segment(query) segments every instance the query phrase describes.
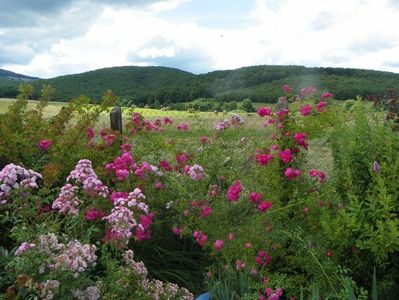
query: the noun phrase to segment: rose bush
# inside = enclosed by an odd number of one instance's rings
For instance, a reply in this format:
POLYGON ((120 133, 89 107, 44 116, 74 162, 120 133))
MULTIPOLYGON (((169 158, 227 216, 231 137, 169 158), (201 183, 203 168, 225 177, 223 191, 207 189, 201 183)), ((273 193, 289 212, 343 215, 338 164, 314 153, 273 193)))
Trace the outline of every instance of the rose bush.
POLYGON ((239 297, 253 299, 285 299, 299 297, 301 289, 305 294, 319 293, 324 296, 345 297, 351 288, 357 295, 364 296, 370 288, 371 277, 370 268, 379 265, 380 290, 388 295, 395 287, 398 245, 394 242, 398 235, 398 193, 397 189, 399 140, 391 126, 372 112, 362 110, 359 102, 351 112, 334 103, 330 93, 323 93, 318 99, 316 87, 302 88, 296 96, 292 88, 284 86, 285 96, 277 106, 262 107, 250 116, 255 119, 257 128, 250 131, 244 127, 246 121, 239 113, 211 125, 205 133, 185 122, 177 122, 169 118, 147 119, 136 112, 132 112, 122 134, 95 126, 101 115, 116 99, 109 91, 100 106, 90 106, 86 98, 81 97, 52 117, 45 117, 39 107, 27 111, 25 91, 7 113, 0 115, 1 132, 9 142, 0 141, 1 152, 10 162, 0 172, 1 251, 0 262, 0 287, 10 299, 20 297, 95 299, 191 299, 207 286, 215 297, 239 297), (329 152, 317 147, 320 141, 331 144, 329 152), (13 129, 7 126, 17 119, 19 123, 13 129), (316 167, 316 159, 323 162, 316 167))

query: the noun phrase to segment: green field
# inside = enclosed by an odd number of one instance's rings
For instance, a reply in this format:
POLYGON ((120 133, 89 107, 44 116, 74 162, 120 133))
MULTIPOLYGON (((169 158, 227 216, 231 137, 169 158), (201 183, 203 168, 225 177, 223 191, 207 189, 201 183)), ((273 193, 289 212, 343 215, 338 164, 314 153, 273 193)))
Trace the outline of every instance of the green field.
MULTIPOLYGON (((128 119, 132 112, 136 112, 142 114, 144 118, 152 120, 168 117, 173 119, 175 125, 181 124, 186 122, 190 124, 190 128, 197 128, 209 129, 213 128, 217 123, 230 118, 234 114, 238 114, 245 119, 245 127, 249 129, 258 128, 261 124, 260 120, 255 113, 248 113, 240 111, 234 112, 198 112, 180 111, 156 109, 144 108, 123 108, 124 121, 128 119)), ((49 104, 44 110, 45 115, 50 116, 57 114, 62 107, 69 104, 66 102, 50 102, 49 104)), ((3 113, 7 111, 8 107, 15 99, 4 98, 0 98, 0 113, 3 113)), ((103 114, 99 121, 99 126, 103 126, 107 123, 109 119, 107 114, 103 114)), ((28 100, 28 109, 34 109, 39 102, 35 100, 28 100)), ((256 108, 263 105, 260 103, 255 103, 256 108)))
MULTIPOLYGON (((44 110, 46 115, 54 115, 64 106, 68 104, 64 102, 50 102, 48 106, 44 110)), ((7 111, 8 107, 15 99, 5 98, 0 98, 0 113, 3 113, 7 111)), ((29 100, 28 103, 28 109, 31 109, 35 107, 39 102, 34 100, 29 100)))

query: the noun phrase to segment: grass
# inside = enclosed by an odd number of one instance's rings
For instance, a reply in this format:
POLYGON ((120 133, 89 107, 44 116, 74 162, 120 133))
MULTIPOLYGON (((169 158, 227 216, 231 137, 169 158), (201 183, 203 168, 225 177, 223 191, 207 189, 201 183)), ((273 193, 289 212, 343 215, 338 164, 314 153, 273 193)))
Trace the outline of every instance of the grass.
MULTIPOLYGON (((168 117, 172 118, 174 122, 174 128, 181 123, 189 123, 190 130, 201 131, 205 130, 203 134, 207 131, 212 130, 217 123, 226 119, 230 119, 233 114, 238 114, 244 118, 245 122, 245 128, 248 129, 248 134, 253 134, 258 131, 258 128, 261 128, 261 120, 257 117, 256 113, 246 113, 241 111, 233 112, 221 112, 217 113, 211 112, 200 112, 178 111, 157 109, 141 108, 123 108, 123 118, 125 122, 130 116, 132 112, 136 112, 142 114, 144 118, 152 120, 168 117)), ((62 107, 69 104, 66 102, 50 102, 44 111, 45 115, 50 116, 57 114, 62 107)), ((8 107, 15 99, 4 98, 0 98, 0 113, 3 113, 7 111, 8 107)), ((105 112, 100 118, 99 122, 99 126, 104 127, 109 127, 109 116, 105 112)), ((37 105, 38 101, 32 100, 28 100, 28 109, 33 109, 37 105)))
MULTIPOLYGON (((50 102, 48 106, 44 109, 44 113, 49 116, 54 115, 64 106, 68 105, 68 103, 62 102, 50 102)), ((0 98, 0 113, 4 113, 8 110, 8 106, 16 99, 4 98, 0 98)), ((28 109, 33 109, 38 103, 38 101, 32 100, 28 100, 28 109)))

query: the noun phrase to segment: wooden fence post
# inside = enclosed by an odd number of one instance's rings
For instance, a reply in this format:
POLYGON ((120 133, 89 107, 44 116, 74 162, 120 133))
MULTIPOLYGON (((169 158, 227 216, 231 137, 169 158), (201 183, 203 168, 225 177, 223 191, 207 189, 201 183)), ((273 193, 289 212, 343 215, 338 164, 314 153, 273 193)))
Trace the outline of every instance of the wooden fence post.
POLYGON ((122 133, 122 114, 121 109, 120 107, 116 107, 112 109, 110 113, 110 121, 111 129, 115 131, 120 131, 118 132, 122 133))

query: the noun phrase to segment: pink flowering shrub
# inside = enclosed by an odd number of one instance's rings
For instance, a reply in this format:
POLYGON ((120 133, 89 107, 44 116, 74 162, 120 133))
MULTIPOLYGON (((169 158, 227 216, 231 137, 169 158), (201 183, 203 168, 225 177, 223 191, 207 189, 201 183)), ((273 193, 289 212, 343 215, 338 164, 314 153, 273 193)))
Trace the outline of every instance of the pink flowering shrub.
POLYGON ((69 183, 67 184, 61 188, 61 191, 59 195, 55 200, 52 205, 52 209, 58 210, 60 214, 65 214, 78 215, 78 207, 81 202, 76 196, 76 195, 78 188, 77 186, 73 186, 69 183))
MULTIPOLYGON (((89 270, 96 266, 97 260, 97 254, 96 256, 97 246, 90 244, 84 244, 79 241, 66 238, 65 243, 61 242, 55 234, 49 233, 48 234, 40 235, 33 243, 27 242, 22 243, 15 254, 18 256, 20 261, 28 264, 31 268, 27 274, 37 274, 41 276, 56 276, 56 273, 63 272, 67 277, 69 273, 71 283, 77 280, 75 287, 87 284, 84 274, 89 270), (32 261, 31 257, 36 257, 36 261, 32 261)), ((58 289, 60 285, 60 281, 44 281, 36 286, 40 294, 53 296, 58 293, 58 289)), ((67 284, 63 280, 61 284, 67 284)), ((72 291, 64 291, 68 293, 72 291)))
MULTIPOLYGON (((20 292, 18 276, 26 274, 30 287, 25 287, 39 297, 58 298, 63 294, 80 299, 192 299, 193 295, 180 286, 187 286, 198 294, 215 286, 214 294, 226 282, 241 282, 249 288, 242 293, 231 286, 225 289, 247 299, 273 299, 298 297, 302 285, 305 295, 315 283, 320 286, 321 295, 326 296, 336 288, 340 290, 341 284, 335 275, 338 265, 346 266, 348 254, 361 266, 362 251, 370 248, 369 239, 363 236, 357 239, 335 220, 349 220, 346 209, 350 204, 342 193, 337 197, 336 180, 330 164, 335 166, 340 162, 321 159, 324 167, 318 167, 313 156, 330 155, 318 147, 318 142, 324 143, 326 134, 336 122, 335 104, 327 96, 314 99, 317 89, 310 87, 298 92, 287 85, 283 87, 285 95, 276 106, 262 107, 256 113, 245 115, 245 123, 242 114, 227 115, 225 120, 217 123, 207 121, 208 131, 197 130, 197 126, 158 116, 148 119, 133 111, 122 134, 95 128, 87 108, 80 110, 79 126, 62 138, 57 138, 53 130, 31 139, 40 173, 3 177, 0 185, 6 214, 4 247, 12 256, 11 263, 4 267, 8 275, 6 288, 20 292), (44 138, 55 141, 49 151, 41 151, 36 142, 44 138), (202 270, 215 285, 203 286, 202 270), (183 130, 186 124, 189 132, 176 134, 176 126, 183 130), (350 246, 349 241, 363 241, 350 246), (351 238, 344 241, 338 234, 351 238), (57 236, 48 233, 57 231, 57 236)), ((383 158, 374 153, 364 170, 377 184, 388 168, 383 158), (378 171, 373 168, 373 161, 379 161, 378 171)), ((369 266, 375 262, 368 257, 369 266)))
POLYGON ((27 250, 35 247, 37 245, 33 243, 23 242, 18 248, 15 253, 16 256, 19 256, 20 255, 27 250))
POLYGON ((150 228, 154 214, 149 213, 148 205, 142 202, 145 198, 140 189, 136 188, 133 192, 129 193, 126 198, 116 198, 113 203, 114 207, 112 209, 110 214, 101 219, 106 220, 109 226, 105 239, 105 240, 110 242, 115 241, 117 244, 122 246, 127 244, 134 234, 138 240, 142 240, 149 239, 151 236, 150 228), (138 221, 136 214, 141 214, 138 221))

